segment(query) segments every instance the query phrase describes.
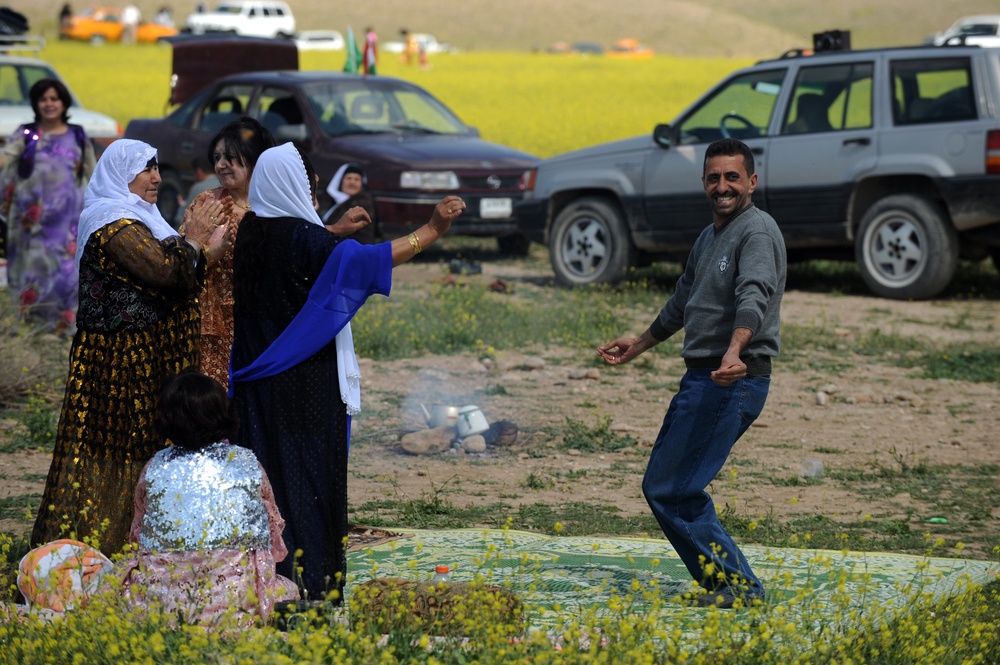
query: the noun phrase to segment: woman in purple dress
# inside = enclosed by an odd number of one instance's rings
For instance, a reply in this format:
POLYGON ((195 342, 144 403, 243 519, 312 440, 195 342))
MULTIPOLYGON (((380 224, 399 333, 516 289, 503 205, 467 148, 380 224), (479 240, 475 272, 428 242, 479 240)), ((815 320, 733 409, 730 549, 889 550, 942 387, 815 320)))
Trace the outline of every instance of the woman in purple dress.
POLYGON ((82 127, 68 123, 68 112, 72 99, 65 85, 56 79, 41 79, 32 86, 29 96, 36 120, 20 127, 9 139, 3 151, 3 171, 0 175, 1 211, 8 224, 7 252, 9 289, 25 320, 51 331, 73 333, 78 300, 78 273, 74 262, 79 217, 83 207, 84 190, 95 166, 94 150, 82 127))

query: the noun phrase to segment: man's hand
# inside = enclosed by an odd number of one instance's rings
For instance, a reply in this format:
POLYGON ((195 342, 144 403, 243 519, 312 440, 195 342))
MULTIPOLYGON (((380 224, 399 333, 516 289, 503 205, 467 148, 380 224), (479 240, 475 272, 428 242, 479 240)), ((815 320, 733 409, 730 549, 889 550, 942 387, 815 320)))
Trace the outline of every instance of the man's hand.
POLYGON ((613 365, 623 364, 631 360, 658 343, 647 330, 638 338, 618 338, 598 348, 597 351, 608 364, 613 365))
POLYGON ((710 376, 714 382, 722 386, 727 386, 746 375, 746 364, 739 358, 753 336, 753 331, 747 328, 735 328, 732 335, 730 345, 722 360, 719 369, 712 372, 710 376))

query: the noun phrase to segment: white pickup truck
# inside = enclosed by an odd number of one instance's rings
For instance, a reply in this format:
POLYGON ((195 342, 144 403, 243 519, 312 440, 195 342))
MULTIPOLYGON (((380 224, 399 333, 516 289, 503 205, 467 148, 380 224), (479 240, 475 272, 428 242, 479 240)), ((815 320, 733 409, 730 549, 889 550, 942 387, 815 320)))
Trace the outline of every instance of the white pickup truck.
POLYGON ((286 3, 267 0, 227 0, 222 2, 211 12, 194 13, 188 16, 185 31, 193 34, 218 33, 231 33, 242 36, 273 38, 292 38, 295 33, 296 23, 290 7, 286 3))

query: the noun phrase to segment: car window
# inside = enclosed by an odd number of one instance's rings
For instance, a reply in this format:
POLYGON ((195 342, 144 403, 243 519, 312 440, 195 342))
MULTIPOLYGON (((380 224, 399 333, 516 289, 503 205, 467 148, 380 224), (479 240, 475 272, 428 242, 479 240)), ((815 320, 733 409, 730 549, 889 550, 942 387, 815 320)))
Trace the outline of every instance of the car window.
POLYGON ((685 144, 706 143, 728 136, 744 139, 766 136, 771 119, 787 70, 783 68, 745 74, 729 81, 703 102, 679 125, 680 142, 685 144))
POLYGON ((305 87, 305 91, 315 112, 326 132, 334 136, 355 133, 369 133, 406 132, 448 134, 466 134, 469 130, 449 109, 425 92, 408 86, 398 87, 391 84, 377 84, 363 79, 336 82, 311 84, 305 87))
POLYGON ((950 122, 975 119, 977 115, 972 80, 970 59, 966 57, 955 57, 930 60, 897 60, 889 64, 893 86, 893 119, 895 125, 905 125, 950 122))
POLYGON ((239 118, 246 112, 253 88, 251 85, 229 85, 221 87, 211 96, 207 100, 201 111, 198 126, 202 131, 217 132, 228 123, 239 118))
POLYGON ((0 105, 30 105, 29 91, 32 85, 39 80, 46 78, 57 78, 53 71, 45 67, 29 65, 0 64, 0 105))
POLYGON ((785 117, 782 134, 813 133, 872 127, 872 79, 873 65, 870 61, 801 68, 796 78, 795 86, 785 117))
POLYGON ((274 134, 282 126, 289 125, 296 125, 305 123, 305 118, 301 106, 292 94, 290 90, 278 87, 267 87, 262 90, 259 100, 260 114, 260 122, 274 134))

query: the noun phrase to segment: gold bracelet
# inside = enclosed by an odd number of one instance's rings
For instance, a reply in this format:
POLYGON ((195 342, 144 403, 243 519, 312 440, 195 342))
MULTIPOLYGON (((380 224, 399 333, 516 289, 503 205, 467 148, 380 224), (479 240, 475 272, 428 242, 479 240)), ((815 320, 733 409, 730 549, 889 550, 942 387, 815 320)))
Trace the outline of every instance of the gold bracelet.
POLYGON ((415 255, 419 254, 422 250, 421 244, 415 232, 411 232, 408 236, 408 240, 413 250, 415 255))

